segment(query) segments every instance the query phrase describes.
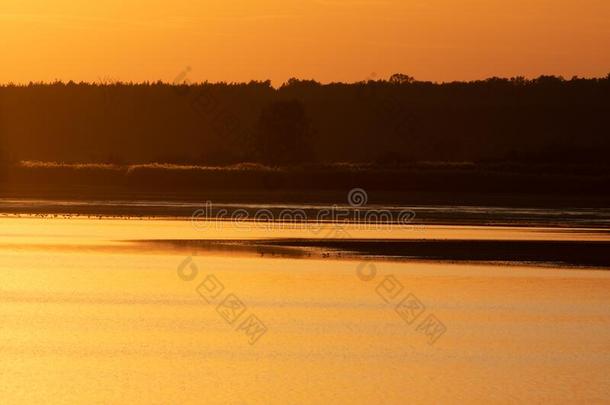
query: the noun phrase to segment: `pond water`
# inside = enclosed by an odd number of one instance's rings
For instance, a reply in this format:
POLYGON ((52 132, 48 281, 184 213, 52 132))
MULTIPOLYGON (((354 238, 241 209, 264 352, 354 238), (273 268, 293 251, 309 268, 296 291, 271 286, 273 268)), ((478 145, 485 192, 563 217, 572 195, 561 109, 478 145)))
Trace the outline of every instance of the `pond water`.
MULTIPOLYGON (((610 273, 603 268, 578 268, 549 264, 535 266, 524 263, 476 263, 399 259, 370 255, 310 255, 270 254, 239 248, 247 240, 318 239, 331 236, 308 226, 206 222, 160 219, 112 219, 12 217, 0 218, 0 396, 1 403, 310 403, 314 402, 371 403, 555 402, 610 402, 610 273), (227 240, 237 248, 206 249, 181 241, 227 240)), ((344 224, 342 238, 358 240, 431 240, 560 241, 601 242, 610 240, 605 230, 424 225, 365 229, 344 224)))

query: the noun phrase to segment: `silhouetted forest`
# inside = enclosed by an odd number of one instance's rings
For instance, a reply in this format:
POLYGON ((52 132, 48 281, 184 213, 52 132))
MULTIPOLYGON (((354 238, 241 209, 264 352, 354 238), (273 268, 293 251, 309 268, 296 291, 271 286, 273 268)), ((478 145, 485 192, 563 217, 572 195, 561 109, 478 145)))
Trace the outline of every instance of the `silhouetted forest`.
POLYGON ((174 85, 159 82, 135 84, 127 83, 101 84, 74 83, 32 84, 24 86, 8 85, 0 87, 0 135, 2 160, 16 162, 24 160, 56 161, 60 162, 137 163, 157 162, 211 165, 258 162, 274 165, 350 162, 389 166, 429 161, 466 162, 605 163, 610 151, 610 78, 566 80, 546 75, 533 80, 493 78, 474 82, 435 83, 418 81, 406 75, 394 75, 390 79, 349 84, 337 83, 323 85, 316 82, 292 79, 276 90, 269 82, 184 84, 174 85))

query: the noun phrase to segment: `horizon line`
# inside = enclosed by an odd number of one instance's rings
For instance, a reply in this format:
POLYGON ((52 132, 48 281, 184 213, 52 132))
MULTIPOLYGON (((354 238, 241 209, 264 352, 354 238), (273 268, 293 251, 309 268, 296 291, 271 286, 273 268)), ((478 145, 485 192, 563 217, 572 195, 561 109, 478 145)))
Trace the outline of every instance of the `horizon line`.
POLYGON ((54 81, 40 81, 18 82, 9 81, 0 83, 0 88, 13 87, 45 86, 54 85, 79 85, 100 86, 123 85, 164 85, 177 87, 182 86, 221 85, 239 85, 262 84, 268 83, 271 88, 278 89, 290 85, 291 82, 312 83, 323 86, 332 85, 346 85, 374 83, 415 84, 429 84, 438 85, 462 83, 475 83, 484 82, 492 80, 511 81, 521 81, 531 82, 544 78, 553 78, 562 81, 587 80, 610 80, 610 72, 605 76, 581 76, 575 75, 570 78, 566 78, 562 75, 546 74, 542 74, 535 77, 531 76, 491 76, 479 79, 442 81, 421 80, 405 75, 410 81, 402 83, 392 82, 391 79, 393 75, 387 78, 368 78, 357 81, 338 81, 322 82, 311 78, 307 79, 294 77, 290 78, 278 86, 274 86, 271 79, 262 80, 254 79, 247 81, 186 81, 179 82, 175 81, 167 81, 159 79, 155 80, 135 81, 124 81, 119 79, 105 78, 101 78, 95 81, 80 81, 55 79, 54 81))

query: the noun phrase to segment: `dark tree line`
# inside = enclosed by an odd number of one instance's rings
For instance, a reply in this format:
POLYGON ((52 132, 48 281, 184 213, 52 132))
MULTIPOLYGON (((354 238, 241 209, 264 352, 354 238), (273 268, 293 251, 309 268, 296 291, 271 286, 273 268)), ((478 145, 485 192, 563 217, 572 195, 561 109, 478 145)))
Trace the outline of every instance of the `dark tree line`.
POLYGON ((610 78, 566 80, 551 76, 543 76, 533 80, 493 78, 481 81, 445 83, 420 82, 406 75, 395 74, 390 79, 349 84, 337 83, 323 85, 313 81, 291 80, 277 90, 267 82, 173 85, 161 83, 115 84, 59 83, 0 86, 0 148, 5 159, 75 162, 160 162, 210 164, 227 164, 246 161, 258 161, 275 165, 302 163, 362 162, 384 164, 397 164, 420 161, 496 161, 604 163, 610 150, 610 78))

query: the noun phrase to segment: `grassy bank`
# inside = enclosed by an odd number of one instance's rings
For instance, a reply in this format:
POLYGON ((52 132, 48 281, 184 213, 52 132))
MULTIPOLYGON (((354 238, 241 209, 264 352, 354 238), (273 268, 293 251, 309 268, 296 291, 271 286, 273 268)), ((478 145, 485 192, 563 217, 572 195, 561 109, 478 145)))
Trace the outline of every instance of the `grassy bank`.
POLYGON ((586 205, 605 205, 610 199, 610 171, 598 165, 565 166, 561 165, 524 165, 513 163, 460 164, 422 163, 391 167, 341 164, 278 168, 273 168, 256 164, 243 164, 221 167, 156 164, 136 165, 92 164, 67 164, 43 162, 22 162, 8 168, 2 187, 2 197, 105 198, 120 198, 129 199, 148 198, 187 199, 218 195, 225 201, 262 201, 331 202, 344 201, 346 192, 353 188, 364 188, 370 196, 369 203, 437 203, 444 199, 448 203, 508 203, 507 196, 523 205, 575 205, 569 202, 581 202, 586 205))

